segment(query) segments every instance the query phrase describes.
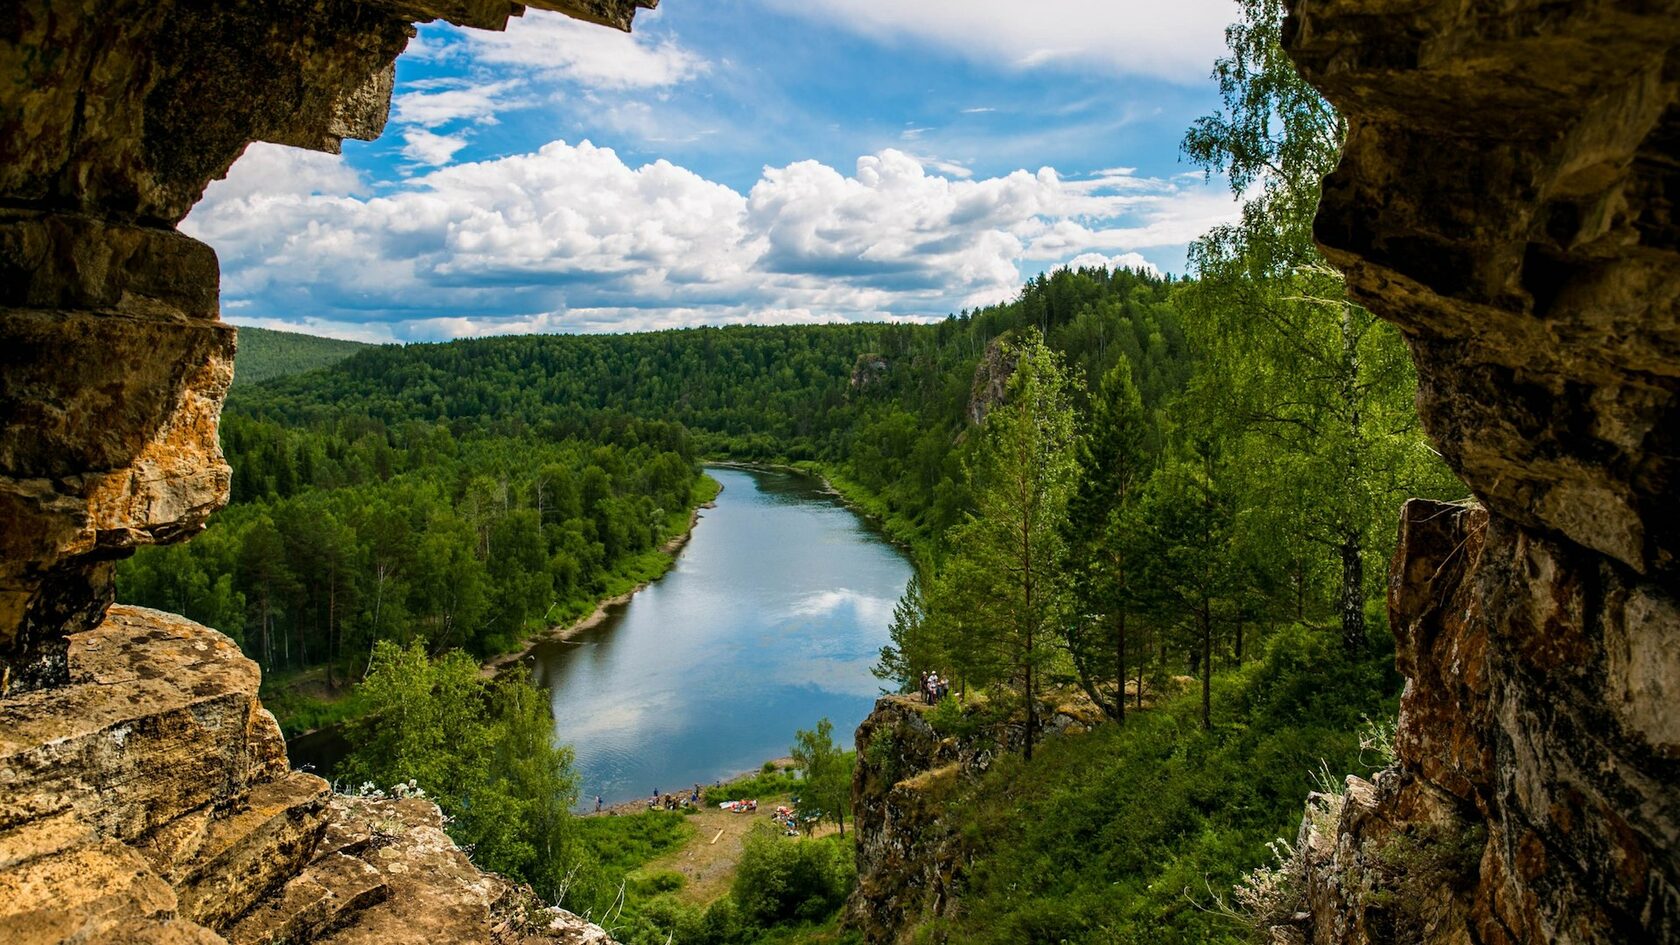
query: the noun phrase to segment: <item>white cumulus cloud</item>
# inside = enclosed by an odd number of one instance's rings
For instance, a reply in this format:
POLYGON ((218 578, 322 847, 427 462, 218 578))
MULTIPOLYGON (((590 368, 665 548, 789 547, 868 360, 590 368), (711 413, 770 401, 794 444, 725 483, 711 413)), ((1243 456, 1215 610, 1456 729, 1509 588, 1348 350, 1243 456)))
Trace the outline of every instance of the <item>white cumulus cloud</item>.
POLYGON ((633 330, 703 324, 930 317, 1011 297, 1024 273, 1067 263, 1148 266, 1137 251, 1180 244, 1235 213, 1228 193, 1199 181, 1139 178, 1121 168, 1088 180, 1065 180, 1049 167, 977 180, 942 175, 906 153, 890 149, 859 158, 849 174, 812 160, 768 168, 745 194, 663 160, 632 168, 610 149, 555 141, 537 151, 418 174, 379 196, 368 196, 339 160, 255 144, 226 180, 213 185, 182 228, 217 248, 223 262, 224 304, 246 322, 309 324, 309 318, 355 323, 360 338, 429 338, 505 332, 633 330))
POLYGON ((653 14, 638 17, 638 32, 629 34, 608 30, 555 13, 533 11, 511 21, 506 32, 457 31, 462 45, 482 65, 520 67, 522 74, 573 82, 595 89, 653 89, 671 86, 705 73, 711 67, 707 60, 669 37, 657 38, 653 14))
POLYGON ((1238 16, 1233 0, 1047 0, 1035 3, 1001 0, 759 0, 775 10, 822 18, 836 27, 886 42, 901 42, 907 38, 931 43, 979 61, 1025 69, 1060 66, 1101 69, 1115 75, 1140 75, 1184 83, 1204 80, 1214 60, 1225 51, 1223 29, 1238 16))
POLYGON ((496 123, 497 113, 531 104, 528 98, 517 94, 522 84, 514 80, 476 82, 465 77, 417 81, 404 87, 408 89, 393 98, 393 117, 397 122, 432 128, 459 121, 487 124, 496 123))
POLYGON ((457 152, 466 146, 468 142, 464 134, 442 135, 420 128, 404 129, 402 135, 405 143, 403 149, 404 156, 419 163, 432 166, 447 164, 457 152))

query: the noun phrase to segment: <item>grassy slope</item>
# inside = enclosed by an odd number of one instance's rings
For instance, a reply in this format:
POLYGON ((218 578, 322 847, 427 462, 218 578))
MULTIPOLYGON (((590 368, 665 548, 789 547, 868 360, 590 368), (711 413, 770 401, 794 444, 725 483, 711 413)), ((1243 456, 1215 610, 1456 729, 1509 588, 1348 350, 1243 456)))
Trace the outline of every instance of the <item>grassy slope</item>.
POLYGON ((1244 872, 1269 861, 1268 841, 1293 837, 1318 771, 1367 773, 1382 762, 1375 752, 1361 751, 1356 734, 1363 718, 1392 718, 1399 689, 1389 646, 1374 646, 1369 658, 1352 663, 1341 656, 1329 633, 1287 628, 1271 641, 1261 659, 1215 676, 1213 731, 1204 733, 1199 726, 1199 688, 1167 701, 1161 709, 1130 717, 1124 727, 1108 724, 1090 734, 1048 741, 1030 766, 1010 755, 950 805, 951 827, 973 850, 958 920, 942 924, 949 941, 966 943, 1085 942, 1184 945, 1246 941, 1248 929, 1214 910, 1214 894, 1225 896, 1244 872))
POLYGON ((247 386, 277 377, 292 375, 330 366, 368 347, 365 343, 252 327, 239 327, 238 332, 238 347, 235 365, 235 385, 247 386))

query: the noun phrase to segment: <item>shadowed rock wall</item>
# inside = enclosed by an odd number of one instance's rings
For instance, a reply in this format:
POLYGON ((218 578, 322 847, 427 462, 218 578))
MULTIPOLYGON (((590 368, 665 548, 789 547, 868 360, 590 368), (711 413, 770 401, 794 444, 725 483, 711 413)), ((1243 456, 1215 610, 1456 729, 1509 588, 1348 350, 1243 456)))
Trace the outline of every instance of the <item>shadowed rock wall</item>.
MULTIPOLYGON (((449 841, 428 801, 332 798, 322 780, 290 769, 278 727, 257 700, 259 670, 223 635, 164 613, 112 606, 113 562, 138 546, 190 538, 228 498, 229 470, 218 447, 217 422, 233 373, 235 330, 219 321, 217 258, 210 248, 175 231, 175 225, 253 140, 336 152, 343 138, 375 138, 385 126, 396 59, 421 19, 497 30, 526 7, 507 0, 17 0, 0 13, 0 940, 21 945, 62 941, 185 942, 607 942, 606 934, 571 915, 528 902, 529 892, 477 871, 449 841)), ((541 0, 533 5, 620 29, 657 0, 541 0)))
POLYGON ((1309 817, 1303 831, 1311 920, 1290 933, 1318 942, 1680 942, 1680 352, 1680 4, 1672 2, 1374 2, 1370 0, 1291 0, 1284 42, 1304 72, 1350 121, 1342 165, 1326 182, 1315 234, 1359 301, 1404 329, 1421 375, 1418 405, 1426 430, 1486 508, 1408 505, 1390 578, 1390 610, 1409 687, 1402 705, 1398 767, 1350 790, 1337 818, 1309 817))
MULTIPOLYGON (((218 266, 212 250, 174 230, 210 181, 223 175, 251 140, 337 152, 342 138, 376 138, 386 122, 395 62, 418 21, 442 18, 462 25, 499 29, 525 6, 504 0, 117 0, 22 0, 0 19, 0 559, 0 693, 64 682, 64 636, 94 626, 111 602, 112 561, 141 544, 178 540, 196 533, 226 498, 230 478, 216 440, 216 420, 231 377, 235 333, 218 320, 218 266)), ((627 30, 635 10, 656 0, 548 0, 535 5, 627 30)))

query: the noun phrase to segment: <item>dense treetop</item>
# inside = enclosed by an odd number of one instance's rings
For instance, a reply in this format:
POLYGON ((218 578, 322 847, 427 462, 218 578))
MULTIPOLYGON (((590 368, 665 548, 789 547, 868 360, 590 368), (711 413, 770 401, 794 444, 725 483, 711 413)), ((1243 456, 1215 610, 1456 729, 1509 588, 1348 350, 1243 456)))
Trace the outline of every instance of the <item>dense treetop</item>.
POLYGON ((301 373, 332 365, 369 346, 363 343, 247 326, 241 326, 238 335, 238 350, 235 367, 235 386, 245 387, 278 377, 301 373))

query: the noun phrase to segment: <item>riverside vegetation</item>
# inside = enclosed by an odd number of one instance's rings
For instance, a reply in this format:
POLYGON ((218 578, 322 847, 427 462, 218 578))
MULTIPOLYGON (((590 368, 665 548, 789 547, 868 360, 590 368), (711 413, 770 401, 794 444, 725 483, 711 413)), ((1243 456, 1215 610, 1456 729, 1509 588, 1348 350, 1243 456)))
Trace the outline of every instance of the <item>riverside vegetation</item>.
POLYGON ((1383 763, 1356 734, 1362 720, 1391 717, 1398 690, 1377 576, 1393 547, 1395 511, 1403 497, 1464 495, 1417 430, 1412 366, 1398 331, 1350 303, 1313 246, 1309 221, 1344 131, 1339 117, 1298 77, 1278 46, 1277 0, 1248 0, 1215 73, 1225 105, 1186 135, 1185 154, 1249 198, 1240 221, 1207 234, 1192 250, 1194 280, 1126 270, 1059 270, 1030 280, 1015 300, 926 324, 697 329, 629 336, 502 338, 363 350, 329 367, 234 389, 222 433, 235 472, 234 503, 192 546, 144 550, 120 571, 125 599, 167 607, 230 633, 280 679, 296 671, 359 681, 372 724, 356 729, 352 770, 377 785, 413 779, 441 802, 476 858, 603 922, 626 942, 732 943, 845 940, 836 911, 852 882, 847 838, 749 843, 732 893, 704 907, 682 902, 670 877, 639 874, 640 866, 685 840, 681 814, 575 820, 568 753, 550 745, 543 701, 520 679, 482 680, 476 662, 595 600, 640 571, 702 493, 699 457, 798 464, 821 473, 916 554, 919 572, 899 606, 878 670, 888 689, 906 688, 926 668, 954 678, 960 704, 989 707, 991 723, 945 708, 941 725, 1016 724, 1022 750, 955 788, 942 828, 963 847, 955 907, 925 914, 910 906, 903 936, 962 942, 1236 942, 1250 931, 1220 903, 1294 826, 1315 771, 1366 771, 1383 763), (1049 697, 1086 699, 1108 721, 1085 736, 1040 741, 1038 716, 1049 697))

